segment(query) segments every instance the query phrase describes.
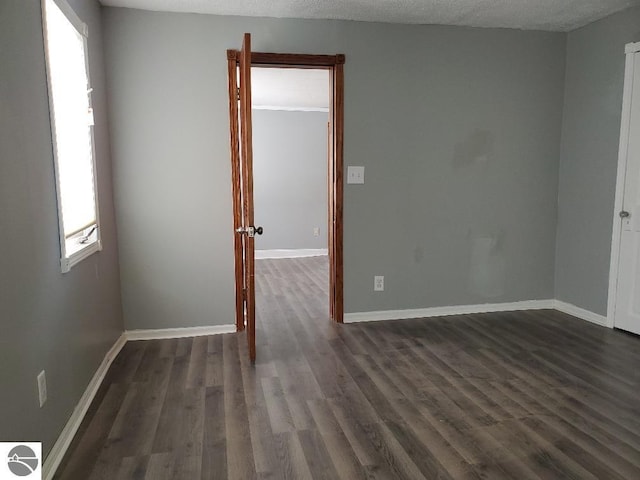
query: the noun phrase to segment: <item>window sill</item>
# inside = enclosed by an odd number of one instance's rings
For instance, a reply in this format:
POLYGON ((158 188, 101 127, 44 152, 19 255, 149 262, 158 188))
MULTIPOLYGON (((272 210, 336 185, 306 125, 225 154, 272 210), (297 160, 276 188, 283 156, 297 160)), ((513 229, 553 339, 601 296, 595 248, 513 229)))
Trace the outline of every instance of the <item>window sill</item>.
POLYGON ((61 269, 62 273, 68 273, 72 267, 76 265, 93 254, 102 250, 101 240, 97 240, 92 243, 87 245, 80 250, 74 253, 68 257, 61 259, 61 269))

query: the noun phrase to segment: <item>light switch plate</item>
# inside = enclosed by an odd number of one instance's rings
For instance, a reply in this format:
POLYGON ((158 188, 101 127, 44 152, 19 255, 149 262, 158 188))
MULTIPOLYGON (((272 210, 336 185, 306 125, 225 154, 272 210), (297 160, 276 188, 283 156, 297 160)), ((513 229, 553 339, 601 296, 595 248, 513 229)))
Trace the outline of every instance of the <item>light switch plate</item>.
POLYGON ((364 184, 365 182, 364 178, 365 172, 365 166, 348 166, 347 171, 347 184, 364 184))

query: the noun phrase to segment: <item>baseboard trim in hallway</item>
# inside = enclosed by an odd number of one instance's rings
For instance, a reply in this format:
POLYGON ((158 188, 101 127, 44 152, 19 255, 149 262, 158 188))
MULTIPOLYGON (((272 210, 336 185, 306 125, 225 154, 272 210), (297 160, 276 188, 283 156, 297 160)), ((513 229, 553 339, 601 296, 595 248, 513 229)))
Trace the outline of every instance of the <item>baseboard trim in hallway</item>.
POLYGON ((126 340, 149 340, 158 339, 181 338, 213 335, 229 333, 236 333, 236 327, 233 323, 226 325, 221 325, 179 328, 153 329, 128 330, 124 332, 126 340))
POLYGON ((113 361, 117 356, 127 341, 124 332, 106 354, 103 360, 88 385, 57 440, 43 464, 43 479, 48 480, 52 479, 64 456, 79 428, 85 416, 113 361))
POLYGON ((581 319, 601 326, 608 327, 607 317, 579 307, 572 304, 557 300, 555 300, 553 308, 559 311, 581 319))
POLYGON ((408 319, 432 317, 511 311, 554 309, 597 325, 608 327, 607 318, 601 315, 565 302, 553 299, 535 300, 504 303, 492 303, 473 305, 466 305, 412 309, 345 313, 343 322, 348 323, 408 319))
POLYGON ((345 323, 406 319, 471 314, 511 311, 550 309, 554 308, 555 304, 555 300, 551 299, 545 300, 535 300, 504 303, 491 303, 472 305, 465 305, 396 310, 345 313, 344 318, 345 323))

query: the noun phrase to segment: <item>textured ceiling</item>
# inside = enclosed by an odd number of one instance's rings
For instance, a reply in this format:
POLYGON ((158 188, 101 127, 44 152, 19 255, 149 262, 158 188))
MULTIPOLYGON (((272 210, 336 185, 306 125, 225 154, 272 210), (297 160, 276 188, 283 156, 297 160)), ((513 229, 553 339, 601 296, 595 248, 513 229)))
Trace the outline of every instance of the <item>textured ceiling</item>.
POLYGON ((252 104, 254 108, 271 109, 295 109, 328 111, 329 105, 329 70, 252 67, 252 104))
POLYGON ((100 0, 103 5, 126 7, 157 11, 186 12, 263 17, 333 19, 338 19, 415 24, 434 24, 513 28, 558 31, 568 31, 634 5, 640 5, 640 0, 100 0))

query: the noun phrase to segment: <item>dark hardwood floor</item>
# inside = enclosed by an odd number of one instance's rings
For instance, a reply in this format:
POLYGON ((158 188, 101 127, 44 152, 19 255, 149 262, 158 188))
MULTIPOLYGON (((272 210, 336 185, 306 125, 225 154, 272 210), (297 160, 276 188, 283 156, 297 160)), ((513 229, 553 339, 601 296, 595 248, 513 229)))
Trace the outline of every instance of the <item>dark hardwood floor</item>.
POLYGON ((244 333, 170 340, 129 342, 116 359, 58 473, 58 480, 193 479, 399 479, 640 479, 640 338, 599 327, 555 311, 531 311, 341 325, 333 325, 327 318, 327 265, 324 256, 310 259, 264 260, 257 261, 258 311, 258 357, 255 367, 248 360, 244 333))

